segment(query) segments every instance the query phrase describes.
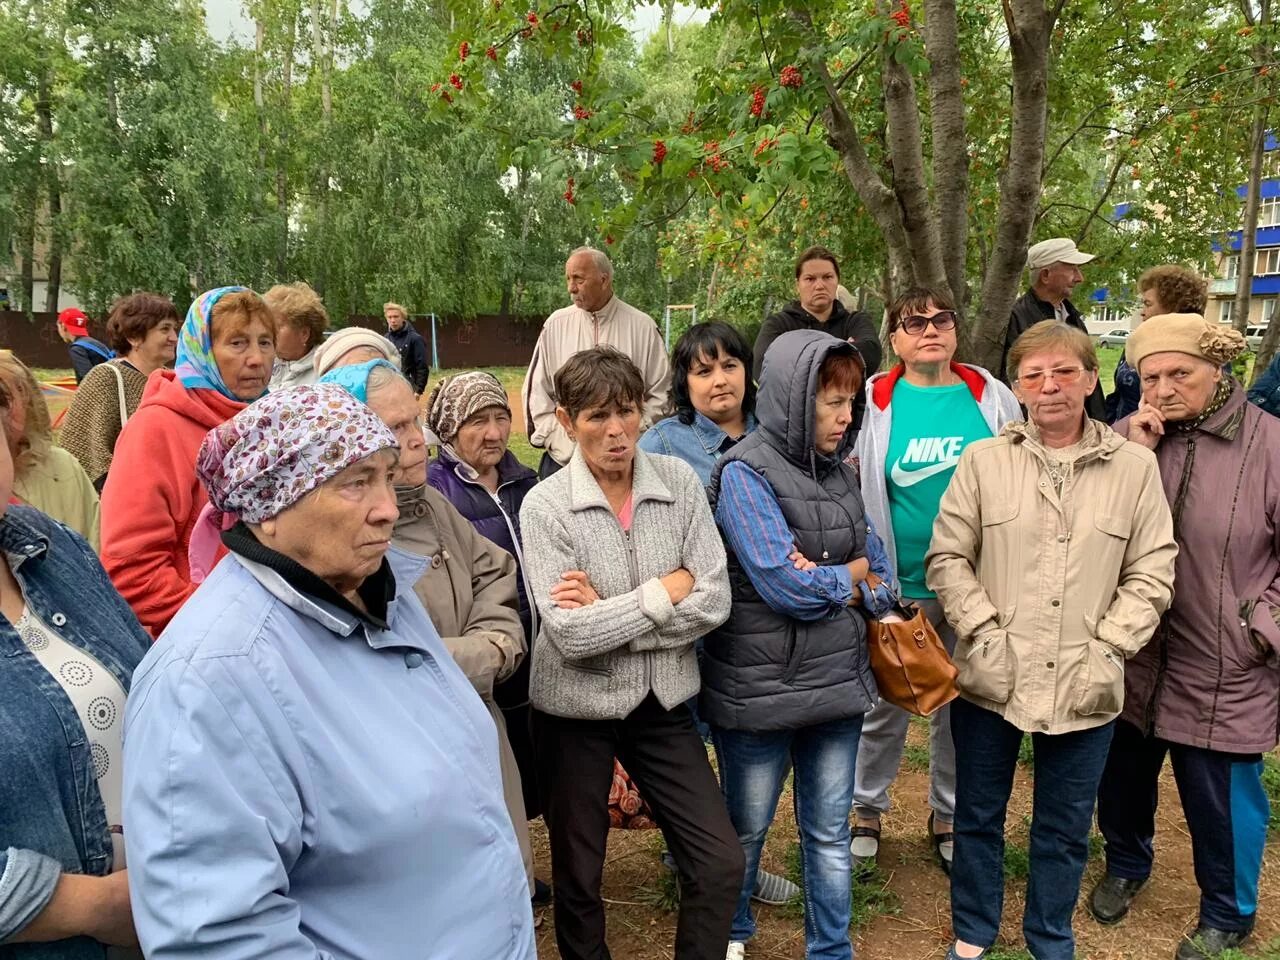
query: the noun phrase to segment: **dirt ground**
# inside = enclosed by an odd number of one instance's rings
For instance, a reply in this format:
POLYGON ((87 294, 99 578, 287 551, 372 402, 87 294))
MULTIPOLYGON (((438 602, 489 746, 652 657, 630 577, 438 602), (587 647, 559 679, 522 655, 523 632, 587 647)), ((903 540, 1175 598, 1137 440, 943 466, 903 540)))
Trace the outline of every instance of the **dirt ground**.
MULTIPOLYGON (((935 861, 926 834, 928 783, 926 737, 919 724, 913 724, 906 759, 892 795, 893 808, 884 819, 880 861, 883 875, 878 887, 855 896, 855 905, 866 900, 867 921, 856 930, 855 953, 858 960, 942 960, 951 938, 948 881, 935 861)), ((1158 825, 1156 871, 1128 917, 1113 928, 1098 925, 1081 906, 1075 916, 1077 955, 1084 960, 1141 960, 1172 957, 1181 936, 1195 925, 1198 897, 1192 869, 1190 842, 1172 778, 1166 766, 1158 825)), ((610 951, 616 959, 653 960, 672 957, 675 914, 654 903, 670 896, 670 884, 657 860, 662 841, 657 831, 611 833, 605 876, 610 951)), ((993 960, 1026 958, 1021 932, 1032 771, 1020 765, 1008 819, 1005 904, 1000 951, 988 955, 993 960)), ((1278 833, 1269 844, 1262 874, 1257 929, 1242 953, 1231 956, 1280 959, 1280 837, 1278 833)), ((748 960, 802 960, 804 952, 803 922, 794 906, 758 907, 758 935, 748 946, 748 960)), ((788 787, 767 842, 763 864, 778 873, 794 870, 795 824, 788 787)), ((550 910, 546 910, 537 938, 540 958, 558 958, 550 910)), ((533 833, 539 877, 551 877, 545 829, 539 820, 533 833)), ((1082 897, 1102 873, 1101 840, 1093 841, 1082 897)))

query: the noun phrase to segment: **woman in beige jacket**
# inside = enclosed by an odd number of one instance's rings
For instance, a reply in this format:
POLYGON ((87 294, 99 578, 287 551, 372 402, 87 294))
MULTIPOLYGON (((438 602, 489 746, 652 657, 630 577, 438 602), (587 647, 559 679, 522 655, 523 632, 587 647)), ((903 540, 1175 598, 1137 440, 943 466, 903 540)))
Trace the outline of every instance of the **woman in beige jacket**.
POLYGON ((1124 691, 1124 663, 1150 639, 1171 597, 1176 545, 1154 455, 1085 416, 1085 402, 1097 379, 1097 358, 1088 336, 1058 321, 1044 321, 1027 330, 1011 349, 1008 362, 1017 396, 1029 412, 1029 421, 1006 424, 997 437, 972 443, 964 452, 941 503, 927 560, 927 580, 959 637, 955 655, 961 696, 951 707, 957 758, 956 838, 951 883, 954 942, 948 957, 981 958, 995 941, 1002 911, 1004 824, 1022 734, 1032 733, 1036 776, 1030 844, 1031 866, 1024 920, 1026 944, 1037 960, 1070 960, 1075 956, 1071 918, 1078 896, 1096 794, 1124 691))

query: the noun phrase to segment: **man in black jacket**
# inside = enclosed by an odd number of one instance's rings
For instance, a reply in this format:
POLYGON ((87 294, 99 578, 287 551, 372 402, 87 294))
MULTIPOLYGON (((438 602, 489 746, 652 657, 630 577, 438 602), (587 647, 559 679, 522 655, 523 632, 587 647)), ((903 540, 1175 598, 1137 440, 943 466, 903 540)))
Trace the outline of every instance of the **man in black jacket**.
POLYGON ((88 332, 89 317, 81 310, 73 307, 62 310, 58 315, 56 323, 60 338, 69 345, 68 351, 78 385, 93 367, 115 357, 115 353, 102 342, 90 336, 88 332))
POLYGON ((389 302, 384 305, 384 314, 388 327, 387 337, 400 352, 402 373, 412 386, 416 395, 421 395, 427 383, 430 369, 430 365, 424 340, 408 321, 406 309, 400 304, 389 302))
MULTIPOLYGON (((1027 255, 1027 265, 1032 287, 1013 304, 999 370, 999 378, 1009 383, 1010 372, 1006 368, 1008 352, 1015 340, 1027 329, 1043 320, 1056 319, 1087 333, 1087 327, 1079 311, 1068 298, 1073 289, 1084 280, 1080 266, 1094 259, 1094 255, 1079 251, 1074 241, 1068 238, 1051 238, 1030 246, 1027 255)), ((1086 398, 1085 408, 1089 418, 1107 422, 1104 394, 1100 377, 1092 393, 1086 398)))
POLYGON ((840 277, 838 263, 833 253, 822 246, 812 246, 804 251, 797 261, 795 270, 798 299, 791 302, 781 311, 770 316, 761 327, 753 350, 753 377, 758 383, 765 353, 774 340, 783 333, 800 329, 821 330, 854 344, 866 364, 865 377, 878 370, 882 356, 882 350, 875 325, 865 313, 849 311, 837 298, 840 277))

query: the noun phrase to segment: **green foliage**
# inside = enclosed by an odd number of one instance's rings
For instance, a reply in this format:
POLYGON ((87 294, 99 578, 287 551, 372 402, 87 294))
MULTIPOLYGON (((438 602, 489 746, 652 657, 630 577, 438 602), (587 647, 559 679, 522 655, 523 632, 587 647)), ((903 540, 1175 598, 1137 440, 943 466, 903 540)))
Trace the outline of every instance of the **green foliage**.
POLYGON ((1280 831, 1280 757, 1275 752, 1264 755, 1263 763, 1262 783, 1270 804, 1270 811, 1269 832, 1280 831))
POLYGON ((903 760, 906 770, 917 772, 925 772, 929 770, 930 762, 930 749, 928 744, 913 744, 909 743, 904 747, 903 760))

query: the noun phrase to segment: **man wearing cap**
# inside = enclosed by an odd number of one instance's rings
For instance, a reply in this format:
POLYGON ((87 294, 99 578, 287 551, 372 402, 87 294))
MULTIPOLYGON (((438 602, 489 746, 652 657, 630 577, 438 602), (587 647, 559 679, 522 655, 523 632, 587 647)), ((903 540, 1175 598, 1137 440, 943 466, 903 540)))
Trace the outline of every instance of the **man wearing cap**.
MULTIPOLYGON (((1030 246, 1027 255, 1027 267, 1031 280, 1031 288, 1013 304, 1000 365, 999 377, 1007 382, 1006 360, 1010 347, 1019 336, 1033 325, 1047 319, 1057 319, 1088 333, 1087 328, 1079 311, 1069 299, 1071 292, 1084 279, 1079 266, 1094 260, 1094 255, 1080 251, 1070 238, 1051 238, 1030 246)), ((1106 422, 1105 399, 1100 379, 1085 402, 1085 410, 1090 418, 1106 422)))
POLYGON ((58 315, 56 323, 59 336, 69 345, 69 352, 78 385, 93 367, 114 357, 115 353, 103 343, 88 334, 89 317, 81 310, 73 307, 62 310, 58 315))

